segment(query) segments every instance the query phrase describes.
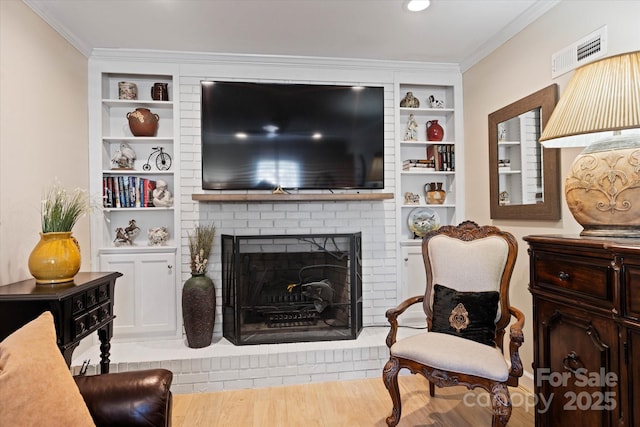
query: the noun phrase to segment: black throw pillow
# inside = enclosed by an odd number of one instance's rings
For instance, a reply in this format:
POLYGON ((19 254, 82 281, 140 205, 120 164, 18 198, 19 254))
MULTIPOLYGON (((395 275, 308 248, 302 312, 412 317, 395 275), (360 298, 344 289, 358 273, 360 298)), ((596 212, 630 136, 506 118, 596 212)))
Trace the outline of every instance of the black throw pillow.
POLYGON ((495 347, 495 321, 499 299, 498 291, 478 292, 460 292, 442 285, 436 284, 434 288, 433 316, 431 331, 449 334, 495 347))

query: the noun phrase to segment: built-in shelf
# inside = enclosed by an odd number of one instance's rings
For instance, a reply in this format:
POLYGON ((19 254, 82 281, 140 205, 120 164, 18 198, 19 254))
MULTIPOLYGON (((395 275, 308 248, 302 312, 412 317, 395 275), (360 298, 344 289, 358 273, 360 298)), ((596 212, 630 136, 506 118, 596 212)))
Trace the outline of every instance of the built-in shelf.
POLYGON ((338 194, 192 194, 192 200, 204 202, 285 202, 308 201, 344 201, 348 200, 359 201, 394 199, 394 193, 340 193, 338 194))

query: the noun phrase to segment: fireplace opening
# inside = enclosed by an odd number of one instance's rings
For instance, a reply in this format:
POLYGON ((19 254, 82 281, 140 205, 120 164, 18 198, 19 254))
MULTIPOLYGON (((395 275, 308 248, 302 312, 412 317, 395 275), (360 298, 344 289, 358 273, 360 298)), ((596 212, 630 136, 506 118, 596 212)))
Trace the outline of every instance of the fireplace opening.
POLYGON ((362 328, 362 290, 361 237, 360 233, 348 234, 278 235, 239 236, 222 235, 222 288, 223 336, 236 345, 348 339, 356 339, 362 328))

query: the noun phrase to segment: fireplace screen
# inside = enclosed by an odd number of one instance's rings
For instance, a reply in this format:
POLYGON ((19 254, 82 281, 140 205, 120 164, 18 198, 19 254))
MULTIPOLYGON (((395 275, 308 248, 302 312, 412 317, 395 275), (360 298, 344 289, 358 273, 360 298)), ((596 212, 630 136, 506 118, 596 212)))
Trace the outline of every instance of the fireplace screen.
POLYGON ((350 234, 333 234, 258 236, 240 236, 222 235, 222 285, 223 335, 235 345, 355 339, 362 328, 362 294, 361 233, 350 234))

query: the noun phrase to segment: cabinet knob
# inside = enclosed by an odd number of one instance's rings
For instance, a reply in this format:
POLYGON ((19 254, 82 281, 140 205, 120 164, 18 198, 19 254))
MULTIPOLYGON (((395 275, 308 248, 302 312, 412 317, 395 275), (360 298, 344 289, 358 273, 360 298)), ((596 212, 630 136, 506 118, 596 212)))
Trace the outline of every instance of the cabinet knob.
POLYGON ((579 356, 573 351, 571 351, 563 360, 562 362, 564 369, 575 374, 578 368, 582 367, 582 363, 579 360, 579 356))
POLYGON ((568 273, 564 272, 560 271, 562 272, 559 272, 558 277, 561 281, 568 281, 570 279, 570 275, 568 273))
POLYGON ((170 271, 173 267, 172 265, 171 265, 169 265, 167 266, 170 271))
POLYGON ((408 262, 408 257, 405 257, 404 260, 406 262, 408 262))

